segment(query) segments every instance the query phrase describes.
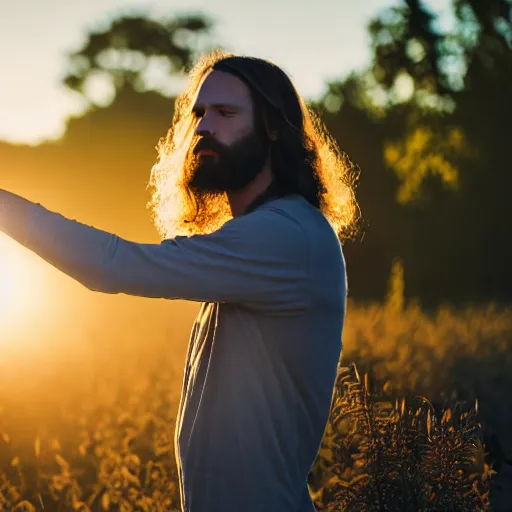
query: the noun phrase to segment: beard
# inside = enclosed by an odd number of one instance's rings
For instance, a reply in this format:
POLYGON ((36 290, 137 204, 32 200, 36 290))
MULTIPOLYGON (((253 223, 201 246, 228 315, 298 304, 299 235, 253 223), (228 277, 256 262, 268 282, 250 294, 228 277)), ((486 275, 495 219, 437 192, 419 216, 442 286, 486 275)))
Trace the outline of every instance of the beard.
POLYGON ((211 137, 204 137, 188 152, 185 164, 186 180, 186 185, 194 195, 211 194, 221 194, 225 192, 232 192, 241 190, 251 183, 262 170, 268 156, 269 148, 269 142, 264 131, 255 128, 248 134, 229 146, 221 143, 211 137), (215 151, 216 155, 206 154, 198 155, 201 150, 215 151))

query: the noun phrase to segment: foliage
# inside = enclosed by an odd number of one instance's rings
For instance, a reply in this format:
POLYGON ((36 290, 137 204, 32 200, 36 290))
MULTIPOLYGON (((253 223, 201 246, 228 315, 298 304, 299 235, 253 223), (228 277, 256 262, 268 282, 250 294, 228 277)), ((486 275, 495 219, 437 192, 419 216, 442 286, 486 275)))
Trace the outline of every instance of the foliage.
POLYGON ((425 181, 427 174, 438 175, 445 187, 457 190, 459 183, 459 171, 449 159, 450 153, 459 151, 464 143, 464 136, 458 128, 450 128, 441 132, 435 132, 429 127, 417 126, 406 136, 405 140, 386 144, 384 151, 384 159, 387 165, 393 169, 399 178, 400 186, 397 192, 397 201, 401 204, 406 204, 417 198, 421 190, 421 186, 425 181))
POLYGON ((374 58, 373 73, 379 83, 388 91, 395 86, 398 77, 405 75, 413 78, 416 89, 427 93, 443 95, 450 90, 448 79, 441 64, 443 35, 434 28, 435 15, 430 12, 421 0, 406 0, 402 6, 392 7, 383 10, 381 14, 370 22, 369 29, 372 41, 372 47, 374 58))
POLYGON ((0 502, 2 510, 16 506, 18 510, 32 510, 30 503, 37 511, 42 507, 47 511, 78 511, 83 512, 99 510, 140 511, 166 511, 179 510, 179 494, 173 444, 175 382, 164 375, 152 376, 139 376, 129 388, 127 382, 111 386, 104 381, 98 382, 97 392, 86 401, 67 405, 67 411, 62 410, 57 423, 39 421, 35 431, 56 429, 63 434, 59 437, 49 433, 37 436, 32 443, 19 445, 4 432, 0 450, 0 502))
MULTIPOLYGON (((485 510, 494 469, 500 469, 512 455, 511 421, 508 395, 495 393, 497 388, 508 389, 510 381, 512 314, 493 305, 483 309, 470 308, 458 311, 443 307, 435 315, 422 312, 417 305, 403 302, 403 277, 397 260, 387 304, 362 306, 350 302, 344 336, 344 347, 330 419, 318 458, 309 476, 310 490, 319 510, 383 510, 374 504, 393 510, 402 510, 415 500, 414 510, 485 510)), ((0 423, 0 495, 5 509, 17 505, 21 511, 25 500, 38 510, 75 510, 179 510, 173 435, 181 380, 170 371, 174 356, 166 344, 153 346, 145 342, 140 350, 119 360, 103 349, 93 362, 83 361, 83 371, 74 371, 75 381, 68 383, 37 378, 30 396, 2 384, 0 423)), ((24 376, 24 387, 32 377, 24 376)))
POLYGON ((205 41, 210 35, 212 27, 212 21, 204 15, 183 15, 168 19, 153 20, 143 15, 130 15, 114 19, 108 27, 102 30, 91 31, 87 41, 81 49, 69 54, 69 71, 63 80, 65 85, 92 100, 86 89, 87 80, 101 76, 109 78, 115 94, 126 88, 142 91, 152 88, 147 72, 152 70, 149 66, 157 64, 163 71, 164 76, 183 75, 191 66, 199 51, 207 49, 205 41))
POLYGON ((509 302, 512 279, 509 262, 512 246, 508 234, 512 215, 509 193, 512 183, 509 161, 509 127, 512 109, 512 0, 454 0, 452 4, 455 21, 452 27, 443 28, 425 0, 407 0, 400 5, 382 9, 369 24, 373 60, 366 69, 329 83, 325 95, 315 104, 341 147, 362 170, 357 195, 367 226, 363 243, 346 246, 347 263, 352 269, 352 295, 358 298, 383 300, 384 296, 383 275, 388 273, 394 258, 403 259, 408 297, 420 297, 429 309, 447 301, 462 307, 474 302, 509 302))
POLYGON ((367 511, 398 510, 407 511, 486 510, 489 503, 490 479, 492 472, 485 462, 480 430, 474 410, 453 412, 450 407, 438 413, 427 399, 419 397, 406 403, 405 399, 393 402, 370 392, 366 374, 363 382, 354 365, 340 368, 330 419, 315 468, 323 468, 322 481, 326 483, 313 493, 319 510, 367 511))
MULTIPOLYGON (((369 26, 373 57, 367 68, 326 85, 325 95, 313 103, 337 143, 361 171, 356 193, 364 222, 360 240, 343 245, 350 274, 350 294, 359 301, 384 301, 387 277, 396 257, 403 262, 407 298, 420 297, 424 306, 434 308, 446 301, 463 308, 469 303, 510 302, 512 285, 510 222, 512 216, 509 127, 512 110, 512 29, 510 13, 512 0, 453 0, 454 27, 443 28, 426 1, 408 0, 399 6, 379 11, 369 26)), ((35 147, 0 145, 5 185, 21 192, 38 190, 37 201, 54 201, 56 211, 68 208, 70 215, 135 238, 156 236, 143 206, 149 201, 144 189, 156 156, 154 147, 171 125, 173 106, 168 91, 146 81, 146 72, 156 61, 166 85, 180 77, 200 46, 199 41, 210 37, 213 24, 201 15, 168 19, 154 20, 141 16, 123 16, 92 32, 85 46, 70 56, 68 85, 76 91, 99 73, 119 84, 111 106, 91 109, 81 117, 70 119, 63 139, 35 147), (152 88, 159 92, 140 92, 152 88)))

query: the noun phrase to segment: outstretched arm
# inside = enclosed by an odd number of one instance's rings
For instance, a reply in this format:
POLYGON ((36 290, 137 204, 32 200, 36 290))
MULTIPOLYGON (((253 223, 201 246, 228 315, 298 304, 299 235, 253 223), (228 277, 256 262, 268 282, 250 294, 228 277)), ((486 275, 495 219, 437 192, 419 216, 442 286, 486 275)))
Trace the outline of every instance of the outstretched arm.
POLYGON ((0 190, 0 229, 54 266, 91 290, 107 293, 120 293, 147 297, 218 302, 242 303, 264 309, 286 311, 297 311, 307 306, 309 274, 306 239, 299 225, 292 219, 275 210, 260 209, 250 214, 230 220, 219 230, 211 234, 186 237, 180 236, 155 244, 136 243, 65 217, 13 194, 0 190))
POLYGON ((1 189, 0 190, 0 231, 2 231, 22 244, 25 238, 25 229, 31 209, 34 203, 20 196, 1 189))

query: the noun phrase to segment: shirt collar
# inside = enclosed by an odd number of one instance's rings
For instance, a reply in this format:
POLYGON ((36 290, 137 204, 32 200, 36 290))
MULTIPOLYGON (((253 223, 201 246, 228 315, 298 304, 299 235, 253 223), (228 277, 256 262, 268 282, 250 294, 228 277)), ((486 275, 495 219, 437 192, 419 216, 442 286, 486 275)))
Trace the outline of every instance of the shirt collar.
POLYGON ((284 195, 274 179, 267 188, 267 189, 260 194, 252 201, 244 212, 243 215, 250 213, 263 204, 271 200, 276 199, 284 195))

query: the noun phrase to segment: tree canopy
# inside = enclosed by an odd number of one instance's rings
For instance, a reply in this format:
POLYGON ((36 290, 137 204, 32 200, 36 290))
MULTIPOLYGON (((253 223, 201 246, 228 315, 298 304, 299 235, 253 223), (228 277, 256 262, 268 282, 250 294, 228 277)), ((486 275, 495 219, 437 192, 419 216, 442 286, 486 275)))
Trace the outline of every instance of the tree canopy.
MULTIPOLYGON (((325 93, 313 103, 339 145, 362 170, 356 193, 365 222, 360 238, 344 245, 349 275, 349 295, 360 300, 383 299, 393 262, 400 258, 404 266, 406 297, 419 297, 424 305, 512 300, 511 244, 509 235, 512 216, 510 146, 510 120, 512 116, 512 0, 453 0, 454 27, 444 31, 439 28, 435 14, 421 0, 405 0, 400 6, 384 9, 367 25, 371 36, 372 60, 366 69, 325 85, 325 93)), ((69 72, 63 80, 68 87, 87 96, 87 82, 100 72, 113 86, 113 101, 105 107, 94 103, 84 116, 69 119, 66 135, 60 141, 33 148, 0 146, 0 152, 7 155, 17 179, 53 180, 53 189, 88 190, 82 207, 104 204, 117 193, 119 207, 88 214, 90 219, 112 219, 112 230, 127 221, 126 211, 133 212, 131 226, 139 226, 137 233, 155 237, 148 222, 141 222, 148 194, 145 188, 155 156, 155 144, 171 125, 174 99, 162 84, 174 77, 183 77, 198 54, 212 46, 213 22, 199 14, 157 21, 141 16, 115 18, 107 28, 91 33, 84 47, 70 55, 69 72), (157 58, 164 81, 151 81, 149 71, 157 58)))

